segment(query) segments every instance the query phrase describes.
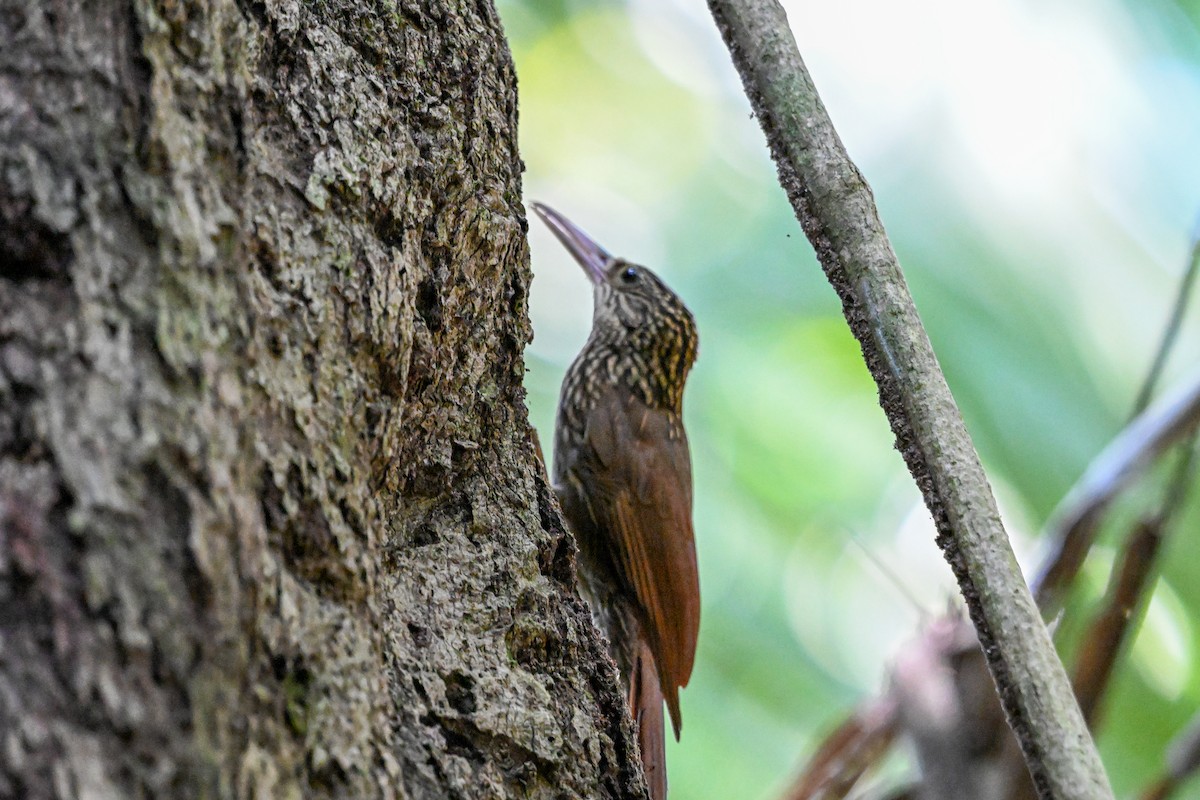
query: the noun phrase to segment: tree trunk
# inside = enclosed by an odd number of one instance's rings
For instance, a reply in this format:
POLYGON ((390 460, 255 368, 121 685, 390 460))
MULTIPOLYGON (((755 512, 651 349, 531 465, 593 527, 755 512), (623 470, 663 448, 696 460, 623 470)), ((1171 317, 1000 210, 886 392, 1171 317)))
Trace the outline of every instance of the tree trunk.
POLYGON ((489 3, 299 0, 0 0, 0 797, 50 798, 199 797, 640 797, 641 777, 615 675, 574 587, 574 546, 563 527, 525 416, 522 385, 529 270, 516 141, 515 79, 498 19, 489 3))

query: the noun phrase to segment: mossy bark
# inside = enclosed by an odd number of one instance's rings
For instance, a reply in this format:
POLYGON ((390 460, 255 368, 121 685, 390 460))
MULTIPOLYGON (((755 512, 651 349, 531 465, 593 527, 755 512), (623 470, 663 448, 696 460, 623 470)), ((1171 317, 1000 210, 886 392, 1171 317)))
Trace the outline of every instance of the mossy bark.
POLYGON ((529 273, 516 138, 515 78, 498 19, 487 2, 71 0, 4 0, 0 17, 0 797, 218 797, 640 797, 641 779, 614 673, 573 585, 574 557, 528 427, 521 386, 529 273))

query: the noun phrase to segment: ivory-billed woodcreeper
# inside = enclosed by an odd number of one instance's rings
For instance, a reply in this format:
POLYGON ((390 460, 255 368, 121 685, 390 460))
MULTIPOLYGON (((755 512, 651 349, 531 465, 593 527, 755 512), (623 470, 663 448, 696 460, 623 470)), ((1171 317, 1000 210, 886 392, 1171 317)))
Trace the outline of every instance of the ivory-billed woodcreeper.
POLYGON ((690 455, 681 415, 684 384, 698 349, 694 318, 679 298, 649 269, 612 256, 559 213, 536 202, 533 208, 582 267, 593 284, 593 322, 589 338, 564 377, 556 419, 553 485, 567 521, 579 545, 579 581, 597 622, 607 634, 637 729, 644 771, 654 800, 666 797, 664 699, 669 710, 676 739, 680 730, 679 688, 687 685, 692 670, 700 616, 700 601, 692 521, 692 481, 690 455))

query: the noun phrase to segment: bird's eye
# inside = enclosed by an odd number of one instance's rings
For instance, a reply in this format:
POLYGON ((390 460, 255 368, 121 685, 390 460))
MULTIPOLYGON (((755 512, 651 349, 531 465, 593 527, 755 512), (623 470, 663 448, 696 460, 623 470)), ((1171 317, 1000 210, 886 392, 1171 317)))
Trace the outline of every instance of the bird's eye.
POLYGON ((622 271, 621 276, 622 281, 627 284, 633 284, 639 277, 639 273, 636 267, 628 266, 622 271))

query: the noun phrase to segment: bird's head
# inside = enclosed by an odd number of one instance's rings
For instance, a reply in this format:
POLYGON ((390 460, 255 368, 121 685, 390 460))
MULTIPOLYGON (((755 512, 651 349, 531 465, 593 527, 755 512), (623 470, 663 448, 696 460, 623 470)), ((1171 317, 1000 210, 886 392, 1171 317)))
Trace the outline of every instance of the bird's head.
POLYGON ((642 357, 643 368, 652 372, 651 378, 675 395, 680 392, 697 352, 698 337, 693 316, 677 295, 650 269, 611 255, 563 215, 540 203, 534 203, 533 208, 580 265, 593 284, 594 306, 592 340, 625 348, 642 357))

